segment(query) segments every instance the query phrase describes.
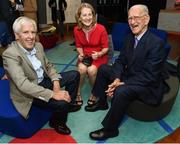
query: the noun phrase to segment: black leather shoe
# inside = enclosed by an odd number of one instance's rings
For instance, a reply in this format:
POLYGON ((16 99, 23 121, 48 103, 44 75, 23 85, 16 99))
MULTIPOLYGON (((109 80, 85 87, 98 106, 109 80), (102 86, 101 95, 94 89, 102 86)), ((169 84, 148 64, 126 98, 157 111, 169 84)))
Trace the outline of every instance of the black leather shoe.
POLYGON ((119 132, 118 129, 113 131, 105 131, 103 127, 102 129, 100 129, 90 133, 89 135, 91 139, 96 140, 103 140, 114 137, 118 136, 119 132))
POLYGON ((69 110, 67 111, 71 112, 75 112, 81 109, 81 105, 75 104, 70 104, 69 106, 69 110))
POLYGON ((67 135, 71 133, 71 130, 65 125, 67 124, 59 124, 55 122, 54 123, 51 119, 49 122, 49 126, 55 129, 57 133, 63 134, 67 135))
POLYGON ((94 105, 89 105, 85 106, 85 110, 89 112, 94 112, 98 110, 107 110, 108 108, 108 104, 107 103, 103 104, 101 104, 97 102, 98 103, 92 104, 94 105))
POLYGON ((66 124, 59 124, 55 126, 54 129, 55 129, 57 133, 61 134, 68 135, 72 132, 71 131, 67 126, 66 124))

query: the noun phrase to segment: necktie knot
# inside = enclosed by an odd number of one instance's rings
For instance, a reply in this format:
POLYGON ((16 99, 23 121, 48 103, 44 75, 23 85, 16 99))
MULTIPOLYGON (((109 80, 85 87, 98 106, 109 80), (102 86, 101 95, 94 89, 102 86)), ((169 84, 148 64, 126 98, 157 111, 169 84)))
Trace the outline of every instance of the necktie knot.
POLYGON ((137 45, 139 40, 135 37, 134 47, 135 49, 137 45))

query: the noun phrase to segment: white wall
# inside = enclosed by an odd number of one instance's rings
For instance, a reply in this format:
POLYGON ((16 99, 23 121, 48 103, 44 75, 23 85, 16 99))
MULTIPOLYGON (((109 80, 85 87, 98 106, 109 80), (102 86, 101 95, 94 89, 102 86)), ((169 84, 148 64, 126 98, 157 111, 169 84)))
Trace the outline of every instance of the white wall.
POLYGON ((76 23, 75 16, 75 12, 76 14, 77 9, 80 5, 81 4, 81 0, 66 0, 67 4, 67 8, 65 12, 65 23, 76 23))
POLYGON ((175 0, 167 0, 166 5, 166 9, 170 9, 174 8, 175 0))
POLYGON ((177 10, 161 10, 160 14, 159 12, 158 28, 161 29, 168 31, 179 32, 180 32, 180 12, 177 10))
POLYGON ((168 31, 179 32, 180 32, 180 11, 174 9, 175 0, 167 0, 166 6, 166 10, 161 10, 159 14, 158 24, 158 28, 161 29, 168 31))
POLYGON ((47 24, 52 24, 51 15, 51 10, 49 6, 48 5, 49 0, 46 0, 46 12, 47 20, 47 24))

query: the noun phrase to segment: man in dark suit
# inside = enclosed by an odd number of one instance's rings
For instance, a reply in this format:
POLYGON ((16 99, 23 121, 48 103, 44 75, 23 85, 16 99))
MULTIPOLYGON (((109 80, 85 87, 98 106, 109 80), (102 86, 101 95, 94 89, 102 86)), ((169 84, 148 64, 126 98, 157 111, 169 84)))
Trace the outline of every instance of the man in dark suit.
POLYGON ((72 71, 57 73, 52 64, 50 63, 45 55, 44 50, 42 46, 39 42, 36 42, 36 37, 37 27, 35 21, 27 17, 20 17, 16 19, 13 25, 13 29, 15 33, 16 39, 3 53, 3 63, 6 74, 10 81, 10 85, 11 99, 16 109, 24 118, 24 119, 28 119, 29 113, 33 104, 42 108, 48 107, 53 110, 53 114, 50 121, 50 126, 54 128, 58 133, 63 134, 69 134, 71 133, 70 129, 66 125, 67 117, 69 112, 76 111, 81 108, 75 103, 80 78, 80 74, 76 71, 72 71), (61 87, 65 87, 65 90, 61 89, 61 87))
POLYGON ((92 90, 92 95, 96 96, 98 100, 95 104, 85 107, 85 111, 93 112, 99 110, 104 110, 108 109, 107 97, 112 97, 111 106, 103 121, 102 122, 103 128, 90 133, 90 137, 95 140, 103 140, 108 138, 117 136, 119 132, 118 128, 129 105, 135 100, 140 100, 148 104, 156 106, 160 104, 166 89, 167 88, 164 79, 163 73, 166 54, 165 55, 164 45, 163 41, 159 38, 151 33, 148 29, 148 24, 150 19, 147 6, 143 5, 135 5, 130 8, 128 15, 128 22, 131 29, 132 33, 128 35, 125 41, 124 46, 118 58, 112 66, 104 65, 101 66, 98 71, 96 81, 92 90))
POLYGON ((65 20, 65 16, 64 11, 66 10, 67 6, 67 2, 64 0, 49 0, 49 3, 48 4, 51 9, 52 18, 53 24, 57 27, 58 27, 61 38, 62 37, 63 39, 64 35, 64 28, 63 23, 65 20), (57 25, 57 21, 59 22, 58 26, 57 25))

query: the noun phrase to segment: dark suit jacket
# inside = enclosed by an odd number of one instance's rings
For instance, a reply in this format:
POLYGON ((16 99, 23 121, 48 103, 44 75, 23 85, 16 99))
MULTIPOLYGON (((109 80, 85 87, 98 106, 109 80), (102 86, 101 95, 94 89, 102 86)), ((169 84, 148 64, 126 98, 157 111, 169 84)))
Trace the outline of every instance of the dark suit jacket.
MULTIPOLYGON (((48 4, 51 9, 52 19, 53 22, 57 22, 57 5, 56 0, 49 0, 49 3, 48 4)), ((67 4, 65 0, 59 0, 58 6, 59 4, 60 18, 63 23, 65 20, 64 7, 66 9, 67 8, 67 4)))
POLYGON ((151 104, 153 105, 157 105, 161 102, 166 86, 163 75, 164 69, 164 65, 166 58, 165 50, 164 48, 164 44, 162 40, 153 34, 148 31, 147 31, 140 40, 136 48, 134 50, 134 37, 131 33, 126 39, 124 45, 120 54, 118 58, 113 66, 113 79, 115 78, 119 78, 123 81, 124 81, 126 85, 131 85, 143 87, 146 87, 148 91, 146 96, 145 97, 143 93, 141 94, 144 99, 145 103, 151 104))
POLYGON ((12 29, 12 26, 15 19, 17 18, 16 15, 15 7, 12 7, 11 2, 8 0, 0 0, 0 21, 2 21, 6 22, 6 23, 8 27, 9 32, 10 32, 13 37, 14 40, 14 33, 12 29))
POLYGON ((16 17, 15 16, 15 7, 13 7, 11 6, 11 2, 8 0, 1 0, 0 3, 0 21, 3 20, 5 20, 9 22, 14 21, 16 17))

